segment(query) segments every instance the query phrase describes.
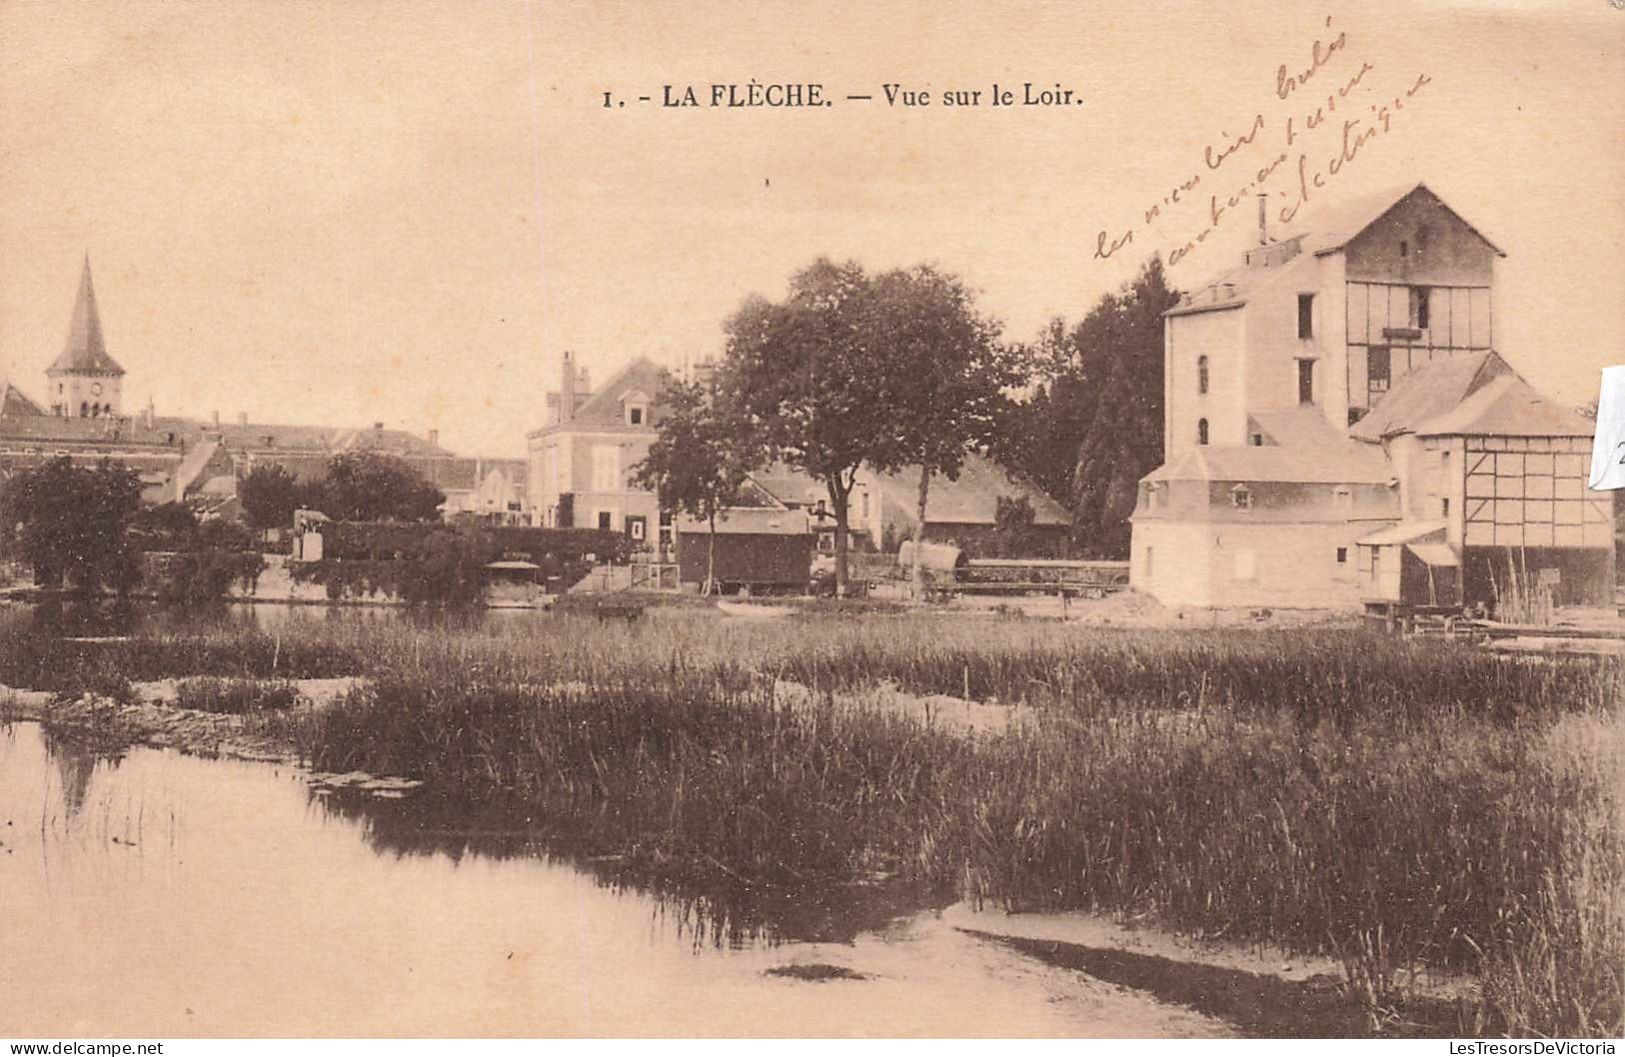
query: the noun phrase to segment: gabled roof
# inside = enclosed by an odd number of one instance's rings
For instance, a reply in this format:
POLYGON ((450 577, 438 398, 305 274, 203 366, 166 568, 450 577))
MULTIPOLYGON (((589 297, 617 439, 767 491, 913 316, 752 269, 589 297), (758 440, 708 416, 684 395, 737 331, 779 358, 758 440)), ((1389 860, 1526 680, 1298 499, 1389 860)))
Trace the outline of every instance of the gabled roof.
POLYGON ((1493 350, 1453 356, 1421 365, 1401 376, 1371 410, 1348 431, 1356 439, 1372 442, 1403 433, 1416 432, 1418 426, 1442 415, 1500 376, 1513 374, 1511 367, 1493 350))
POLYGON ((1332 484, 1387 484, 1395 475, 1379 449, 1342 442, 1309 448, 1274 446, 1201 446, 1189 449, 1141 479, 1150 482, 1172 481, 1313 483, 1332 484))
MULTIPOLYGON (((941 474, 932 476, 928 494, 927 517, 929 522, 959 524, 994 524, 999 497, 1026 498, 1034 509, 1036 525, 1070 525, 1071 517, 1062 506, 1031 482, 1010 472, 993 460, 980 454, 966 457, 957 480, 951 480, 941 474)), ((911 512, 917 510, 920 469, 912 465, 892 474, 874 474, 877 489, 904 510, 911 512)))
MULTIPOLYGON (((622 401, 626 395, 639 391, 652 397, 658 406, 660 394, 664 387, 665 369, 644 356, 640 356, 610 378, 600 389, 578 405, 571 421, 566 424, 568 428, 617 427, 626 428, 627 424, 622 401)), ((652 422, 645 424, 652 429, 652 422)))
POLYGON ((1425 195, 1438 207, 1450 213, 1482 240, 1499 256, 1506 256, 1494 243, 1452 209, 1423 183, 1416 182, 1347 199, 1317 211, 1310 217, 1314 224, 1305 237, 1305 249, 1319 256, 1340 250, 1403 201, 1417 194, 1425 195))
POLYGON ((87 255, 84 262, 81 281, 71 319, 68 337, 62 352, 47 370, 48 374, 59 372, 89 372, 118 375, 124 375, 124 369, 112 359, 106 349, 87 255))
POLYGON ((0 378, 0 417, 36 417, 45 415, 44 409, 25 394, 13 384, 7 380, 0 378))
POLYGON ((1314 258, 1339 251, 1406 199, 1419 194, 1426 195, 1436 207, 1450 213, 1501 257, 1506 254, 1421 183, 1413 183, 1315 207, 1305 226, 1282 234, 1270 246, 1300 241, 1302 252, 1281 264, 1267 266, 1258 264, 1239 266, 1193 288, 1187 300, 1164 313, 1173 316, 1238 308, 1267 288, 1300 284, 1304 293, 1313 289, 1318 265, 1314 258))
POLYGON ((1418 425, 1414 430, 1418 435, 1495 436, 1590 437, 1594 435, 1595 425, 1573 410, 1549 401, 1514 372, 1509 371, 1480 388, 1452 409, 1418 425))

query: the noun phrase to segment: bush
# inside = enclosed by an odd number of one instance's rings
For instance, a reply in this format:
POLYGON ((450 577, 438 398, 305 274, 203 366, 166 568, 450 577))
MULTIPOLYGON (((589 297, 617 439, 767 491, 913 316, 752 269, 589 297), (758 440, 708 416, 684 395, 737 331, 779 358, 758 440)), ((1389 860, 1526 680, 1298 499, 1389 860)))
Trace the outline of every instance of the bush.
POLYGON ((216 713, 235 714, 266 710, 286 710, 298 702, 298 689, 288 681, 266 681, 254 679, 206 677, 184 681, 177 686, 176 706, 180 708, 216 713))

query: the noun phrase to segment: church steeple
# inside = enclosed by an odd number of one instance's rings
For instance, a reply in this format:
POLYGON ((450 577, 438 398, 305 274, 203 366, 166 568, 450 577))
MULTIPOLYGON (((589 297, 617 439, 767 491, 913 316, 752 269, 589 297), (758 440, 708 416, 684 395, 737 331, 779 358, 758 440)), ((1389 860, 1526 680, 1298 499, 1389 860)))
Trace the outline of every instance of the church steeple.
POLYGON ((93 417, 118 414, 121 379, 125 371, 107 352, 87 253, 84 261, 81 279, 66 342, 61 353, 47 370, 48 390, 53 412, 59 415, 93 417))

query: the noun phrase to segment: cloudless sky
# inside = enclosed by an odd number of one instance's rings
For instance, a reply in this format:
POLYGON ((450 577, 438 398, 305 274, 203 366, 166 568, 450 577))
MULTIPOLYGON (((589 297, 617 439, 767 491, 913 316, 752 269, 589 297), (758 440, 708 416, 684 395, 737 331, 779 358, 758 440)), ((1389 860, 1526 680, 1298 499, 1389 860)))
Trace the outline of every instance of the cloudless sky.
MULTIPOLYGON (((720 350, 722 321, 751 291, 779 297, 791 272, 824 253, 879 268, 930 260, 967 278, 1012 337, 1033 337, 1051 315, 1078 317, 1156 251, 1165 256, 1209 224, 1209 191, 1225 199, 1283 150, 1291 157, 1264 182, 1273 216, 1297 197, 1297 154, 1322 167, 1341 149, 1340 121, 1402 95, 1423 73, 1430 79, 1299 212, 1294 227, 1352 195, 1423 180, 1504 250, 1502 352, 1536 385, 1573 404, 1594 398, 1599 367, 1624 360, 1625 168, 1625 13, 1602 0, 1325 5, 1230 3, 571 4, 489 0, 0 4, 0 372, 43 400, 43 370, 63 344, 82 254, 90 253, 110 352, 126 367, 126 410, 154 401, 161 412, 441 431, 442 442, 467 453, 520 455, 569 348, 602 380, 639 353, 673 365, 720 350), (834 105, 815 109, 661 108, 662 87, 751 82, 819 82, 834 105), (988 107, 990 86, 1070 87, 1081 105, 988 107), (1365 65, 1342 114, 1305 133, 1306 112, 1365 65), (1339 32, 1346 42, 1285 102, 1277 96, 1277 67, 1301 74, 1339 32), (1264 130, 1213 171, 1203 152, 1247 132, 1261 113, 1264 130), (933 92, 929 108, 887 107, 885 83, 933 92), (1144 210, 1197 172, 1204 182, 1147 225, 1144 210), (1107 261, 1094 258, 1101 230, 1136 235, 1107 261), (981 89, 981 107, 943 108, 944 89, 981 89)), ((1250 197, 1170 272, 1186 288, 1234 264, 1257 230, 1250 197)))

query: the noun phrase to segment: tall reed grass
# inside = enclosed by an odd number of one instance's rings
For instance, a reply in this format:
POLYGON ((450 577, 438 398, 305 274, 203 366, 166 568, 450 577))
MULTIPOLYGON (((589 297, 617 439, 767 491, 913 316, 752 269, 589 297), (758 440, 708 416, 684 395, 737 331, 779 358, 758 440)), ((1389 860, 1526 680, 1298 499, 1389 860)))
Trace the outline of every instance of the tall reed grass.
MULTIPOLYGON (((1520 658, 1340 629, 1240 632, 1107 631, 911 615, 731 623, 680 612, 629 625, 566 617, 515 625, 314 622, 271 636, 243 630, 161 637, 129 646, 114 662, 151 675, 371 675, 374 682, 292 727, 315 767, 413 776, 454 813, 506 813, 540 827, 560 847, 614 863, 629 876, 695 890, 819 893, 860 880, 891 879, 935 900, 962 896, 1011 908, 1151 912, 1176 928, 1340 956, 1371 1003, 1391 1002, 1413 970, 1468 971, 1484 981, 1476 1031, 1586 1036, 1625 1031, 1620 970, 1625 963, 1625 858, 1618 777, 1625 668, 1617 658, 1520 658), (907 690, 1031 705, 1031 719, 1003 735, 966 737, 839 694, 887 680, 907 690), (773 693, 786 680, 813 689, 786 701, 773 693)), ((0 670, 41 664, 0 654, 0 670)))

